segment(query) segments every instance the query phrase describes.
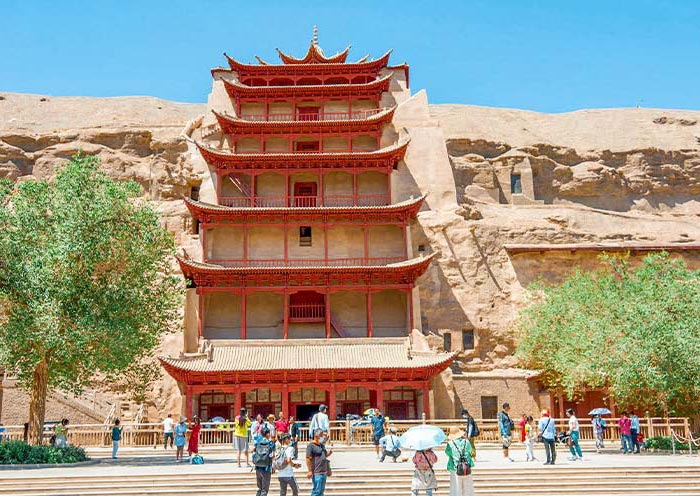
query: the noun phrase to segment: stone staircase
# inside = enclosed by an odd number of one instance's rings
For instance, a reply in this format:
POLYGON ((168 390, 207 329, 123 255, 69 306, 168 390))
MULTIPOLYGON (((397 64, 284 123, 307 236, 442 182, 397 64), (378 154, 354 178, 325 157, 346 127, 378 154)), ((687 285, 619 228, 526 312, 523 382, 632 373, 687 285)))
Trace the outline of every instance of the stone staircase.
MULTIPOLYGON (((700 495, 700 466, 676 467, 540 467, 527 468, 482 468, 475 471, 475 494, 479 496, 522 495, 550 495, 563 496, 641 494, 648 496, 700 495)), ((105 467, 102 475, 78 476, 30 476, 13 479, 0 478, 0 495, 27 496, 75 495, 156 496, 185 495, 212 496, 216 495, 249 496, 256 492, 254 474, 247 471, 232 472, 230 463, 211 473, 203 473, 214 469, 211 465, 195 466, 181 465, 182 474, 158 473, 157 465, 149 467, 152 474, 111 473, 112 467, 105 467)), ((396 496, 410 494, 411 470, 393 470, 388 467, 380 470, 338 470, 327 482, 326 496, 396 496)), ((439 490, 437 494, 447 494, 449 485, 448 473, 438 469, 439 490)), ((300 494, 310 494, 310 482, 299 473, 300 494)), ((274 475, 269 494, 277 494, 280 489, 274 475)))

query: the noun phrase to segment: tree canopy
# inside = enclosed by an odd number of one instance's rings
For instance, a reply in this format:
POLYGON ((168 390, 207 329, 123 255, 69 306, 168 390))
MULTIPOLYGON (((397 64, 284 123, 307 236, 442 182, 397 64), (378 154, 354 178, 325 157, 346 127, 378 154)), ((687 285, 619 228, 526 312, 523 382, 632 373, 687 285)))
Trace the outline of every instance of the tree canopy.
POLYGON ((54 180, 29 180, 10 188, 6 182, 0 184, 0 360, 8 374, 16 376, 20 385, 31 391, 29 419, 31 440, 40 442, 40 428, 44 421, 45 401, 47 388, 59 388, 79 393, 97 373, 110 377, 123 375, 132 365, 144 361, 176 318, 182 294, 178 280, 172 273, 173 236, 161 227, 158 213, 146 202, 140 199, 141 189, 136 183, 112 181, 98 167, 98 158, 77 156, 58 170, 54 180))
POLYGON ((628 257, 601 256, 603 266, 600 270, 585 272, 580 269, 557 286, 538 282, 529 289, 529 304, 520 312, 519 323, 518 355, 524 365, 541 371, 543 381, 548 388, 562 388, 569 398, 575 398, 587 388, 603 387, 619 406, 645 409, 657 414, 696 415, 700 404, 700 272, 689 269, 683 260, 672 258, 666 253, 653 253, 646 256, 638 266, 633 267, 628 257))

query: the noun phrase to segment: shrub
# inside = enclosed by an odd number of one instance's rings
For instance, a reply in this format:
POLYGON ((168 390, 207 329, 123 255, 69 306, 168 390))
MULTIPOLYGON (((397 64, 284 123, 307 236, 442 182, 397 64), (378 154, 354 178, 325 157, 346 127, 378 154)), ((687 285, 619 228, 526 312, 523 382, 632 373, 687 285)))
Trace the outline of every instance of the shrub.
POLYGON ((0 442, 0 465, 17 464, 56 464, 75 463, 90 460, 83 448, 71 446, 64 448, 43 445, 39 446, 32 446, 17 440, 11 440, 0 442))
MULTIPOLYGON (((645 440, 647 449, 672 450, 673 448, 672 438, 668 436, 658 436, 656 437, 648 438, 645 440)), ((689 448, 688 443, 680 443, 676 441, 675 446, 675 450, 688 450, 689 448)))

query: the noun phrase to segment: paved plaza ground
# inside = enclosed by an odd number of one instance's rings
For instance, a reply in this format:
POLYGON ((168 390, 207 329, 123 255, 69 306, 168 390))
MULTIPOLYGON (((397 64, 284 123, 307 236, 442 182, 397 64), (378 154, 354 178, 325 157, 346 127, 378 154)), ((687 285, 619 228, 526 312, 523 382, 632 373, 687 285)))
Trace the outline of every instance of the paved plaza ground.
MULTIPOLYGON (((202 453, 206 461, 204 465, 192 465, 186 462, 176 464, 174 450, 160 448, 126 448, 117 460, 112 460, 107 449, 90 449, 91 458, 99 463, 77 466, 54 467, 50 468, 3 470, 1 474, 2 478, 13 478, 46 476, 107 475, 129 474, 131 475, 170 474, 244 473, 252 471, 247 467, 237 468, 233 451, 216 448, 203 448, 202 453)), ((700 466, 700 456, 643 453, 639 455, 623 455, 614 449, 598 454, 591 450, 584 450, 585 461, 576 462, 567 460, 568 451, 560 448, 557 452, 557 465, 547 468, 552 471, 564 467, 589 467, 593 470, 599 467, 659 467, 700 466)), ((356 448, 350 449, 341 446, 332 456, 334 472, 349 470, 379 470, 394 469, 398 471, 410 471, 414 466, 409 462, 393 464, 389 459, 382 464, 377 461, 373 450, 366 448, 356 448)), ((524 449, 518 446, 510 451, 514 462, 504 462, 500 448, 488 447, 478 450, 476 473, 481 468, 510 467, 514 469, 521 469, 529 467, 541 467, 544 456, 544 449, 536 449, 536 455, 540 461, 526 462, 524 449)), ((442 449, 437 449, 439 462, 435 468, 444 469, 446 464, 446 458, 442 449)), ((303 470, 299 469, 299 476, 303 476, 303 470)), ((412 452, 406 452, 408 456, 412 456, 412 452)))

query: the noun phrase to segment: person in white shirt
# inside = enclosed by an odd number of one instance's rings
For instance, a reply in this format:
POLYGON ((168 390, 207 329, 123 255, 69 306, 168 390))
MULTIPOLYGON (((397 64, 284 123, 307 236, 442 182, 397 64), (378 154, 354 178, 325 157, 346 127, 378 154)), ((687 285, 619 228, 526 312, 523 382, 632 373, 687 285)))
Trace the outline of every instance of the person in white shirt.
POLYGON ((567 433, 570 437, 571 443, 569 447, 571 454, 570 460, 574 461, 583 460, 582 451, 579 444, 580 430, 579 423, 574 413, 573 409, 569 408, 566 413, 569 418, 568 429, 567 433))
POLYGON ((275 459, 274 461, 280 485, 280 496, 287 496, 287 487, 291 488, 293 496, 298 496, 299 492, 297 483, 294 477, 294 468, 298 468, 302 465, 293 461, 294 455, 294 448, 291 444, 291 436, 287 433, 282 433, 279 437, 280 446, 275 454, 275 459))
POLYGON ((382 451, 382 455, 379 461, 383 462, 386 456, 392 457, 395 464, 398 458, 401 454, 399 439, 397 435, 397 429, 394 427, 390 427, 390 434, 383 436, 380 440, 380 446, 382 451))
POLYGON ((321 404, 319 408, 319 412, 314 415, 310 423, 309 431, 310 433, 310 437, 313 437, 313 434, 317 429, 330 434, 330 422, 329 417, 327 413, 327 407, 325 404, 321 404))
POLYGON ((168 414, 167 418, 163 421, 164 443, 164 449, 167 449, 168 445, 168 439, 170 442, 170 447, 173 448, 174 432, 174 427, 175 423, 173 419, 171 414, 168 414))

